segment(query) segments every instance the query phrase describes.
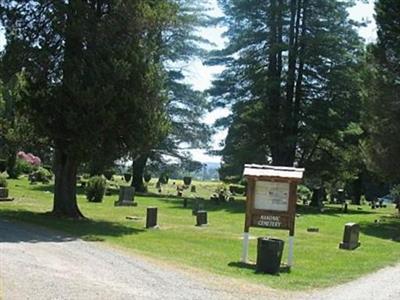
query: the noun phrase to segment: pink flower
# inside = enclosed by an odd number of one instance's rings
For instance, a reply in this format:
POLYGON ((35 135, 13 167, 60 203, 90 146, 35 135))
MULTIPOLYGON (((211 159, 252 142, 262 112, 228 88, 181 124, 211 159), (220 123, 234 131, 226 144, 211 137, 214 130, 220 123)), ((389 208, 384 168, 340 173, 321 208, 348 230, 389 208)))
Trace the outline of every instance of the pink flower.
POLYGON ((28 153, 28 154, 22 151, 19 151, 17 154, 17 156, 18 158, 23 160, 27 162, 32 165, 37 166, 38 166, 41 164, 41 160, 40 158, 36 156, 31 153, 28 153))

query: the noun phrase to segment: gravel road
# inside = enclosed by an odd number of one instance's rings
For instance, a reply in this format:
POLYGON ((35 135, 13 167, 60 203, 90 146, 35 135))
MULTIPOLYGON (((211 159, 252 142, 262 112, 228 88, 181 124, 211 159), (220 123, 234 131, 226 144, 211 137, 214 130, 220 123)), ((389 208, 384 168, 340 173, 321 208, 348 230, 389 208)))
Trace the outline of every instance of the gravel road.
POLYGON ((332 288, 308 293, 288 293, 241 281, 213 275, 200 271, 188 269, 183 270, 136 255, 129 254, 94 242, 87 242, 36 226, 0 220, 0 292, 0 299, 86 299, 211 299, 344 299, 363 299, 384 300, 400 299, 400 265, 390 267, 356 281, 332 288))

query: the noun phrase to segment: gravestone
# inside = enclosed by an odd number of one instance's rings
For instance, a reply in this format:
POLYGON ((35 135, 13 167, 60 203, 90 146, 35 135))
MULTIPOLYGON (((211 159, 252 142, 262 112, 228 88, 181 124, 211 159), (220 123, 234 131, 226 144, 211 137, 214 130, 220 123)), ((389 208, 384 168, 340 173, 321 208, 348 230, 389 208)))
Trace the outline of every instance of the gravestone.
POLYGON ((6 201, 11 201, 15 200, 13 198, 9 198, 9 192, 8 188, 0 187, 0 202, 3 201, 3 202, 6 201))
POLYGON ((359 247, 360 246, 359 237, 360 228, 359 224, 353 223, 347 223, 345 225, 343 239, 339 246, 340 249, 353 250, 359 247))
POLYGON ((196 218, 196 226, 203 226, 208 224, 207 219, 207 212, 203 210, 199 210, 197 213, 196 218))
POLYGON ((337 192, 337 200, 339 204, 344 204, 345 200, 345 196, 344 191, 343 189, 338 189, 337 192))
POLYGON ((137 206, 137 203, 134 202, 135 187, 120 187, 119 196, 119 200, 114 202, 115 206, 137 206))
POLYGON ((147 229, 152 228, 156 228, 158 227, 157 222, 157 215, 158 211, 157 207, 148 207, 147 209, 146 226, 147 229))

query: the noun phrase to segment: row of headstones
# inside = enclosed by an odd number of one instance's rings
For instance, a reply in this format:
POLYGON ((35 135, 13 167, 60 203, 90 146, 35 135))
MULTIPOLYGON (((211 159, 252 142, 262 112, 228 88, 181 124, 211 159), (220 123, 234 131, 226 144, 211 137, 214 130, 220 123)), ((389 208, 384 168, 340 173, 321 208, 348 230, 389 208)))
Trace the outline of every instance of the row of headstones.
MULTIPOLYGON (((116 206, 137 206, 137 204, 134 200, 135 191, 134 187, 121 187, 119 195, 119 199, 113 204, 116 206)), ((195 200, 193 204, 192 211, 192 215, 196 215, 196 226, 203 226, 208 224, 207 211, 204 210, 204 205, 200 200, 195 200)), ((146 224, 146 228, 155 228, 158 226, 157 221, 157 217, 158 211, 157 207, 148 207, 147 209, 146 224)), ((186 209, 188 205, 188 199, 183 199, 183 205, 186 209)))
MULTIPOLYGON (((146 221, 146 227, 147 229, 154 228, 158 228, 158 208, 156 207, 149 207, 147 208, 146 221)), ((199 210, 192 214, 197 216, 196 217, 196 226, 204 226, 208 224, 207 212, 203 210, 199 210)))

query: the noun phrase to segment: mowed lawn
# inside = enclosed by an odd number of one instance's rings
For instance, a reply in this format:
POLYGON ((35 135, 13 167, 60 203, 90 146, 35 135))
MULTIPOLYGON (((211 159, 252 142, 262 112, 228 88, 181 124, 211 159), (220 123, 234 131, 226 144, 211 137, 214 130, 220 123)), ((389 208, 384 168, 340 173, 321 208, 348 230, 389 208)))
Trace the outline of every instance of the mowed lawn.
MULTIPOLYGON (((183 200, 172 197, 136 197, 138 207, 113 207, 118 195, 106 196, 103 203, 88 203, 83 193, 79 194, 79 206, 88 220, 76 221, 54 218, 44 213, 52 209, 52 185, 30 185, 26 179, 9 180, 10 195, 15 198, 14 202, 0 202, 0 217, 34 223, 65 232, 93 242, 109 244, 177 265, 193 267, 218 274, 239 278, 276 288, 298 290, 329 286, 350 280, 388 265, 400 262, 400 219, 391 216, 395 211, 394 207, 372 210, 367 206, 358 207, 350 206, 349 214, 342 214, 339 206, 328 206, 324 214, 318 214, 309 208, 299 208, 296 220, 295 255, 295 264, 290 273, 282 273, 278 276, 256 274, 252 265, 243 266, 239 261, 241 253, 245 203, 241 198, 233 203, 216 204, 206 201, 205 207, 208 212, 209 226, 200 228, 195 226, 195 219, 192 215, 190 201, 187 209, 183 207, 183 200), (346 222, 356 222, 361 225, 360 248, 354 251, 339 250, 338 246, 343 236, 343 227, 346 222), (148 230, 144 229, 146 206, 156 206, 159 210, 159 229, 148 230), (307 233, 307 227, 319 227, 319 233, 307 233), (138 217, 134 220, 127 220, 127 216, 138 217)), ((287 240, 287 231, 267 229, 251 229, 250 260, 256 261, 256 237, 271 236, 287 240)), ((287 248, 285 244, 284 263, 287 256, 287 248)), ((216 184, 207 183, 211 188, 216 184)), ((196 182, 197 186, 203 183, 196 182)))

